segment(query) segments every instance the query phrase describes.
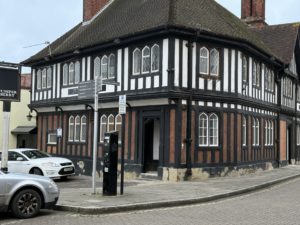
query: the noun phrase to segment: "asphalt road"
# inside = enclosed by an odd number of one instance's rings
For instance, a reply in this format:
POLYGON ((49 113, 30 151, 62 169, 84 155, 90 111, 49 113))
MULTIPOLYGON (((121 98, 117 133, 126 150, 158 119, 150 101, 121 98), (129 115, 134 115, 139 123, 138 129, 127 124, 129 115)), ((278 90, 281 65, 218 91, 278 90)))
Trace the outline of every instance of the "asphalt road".
POLYGON ((82 215, 71 213, 52 211, 44 211, 36 218, 25 220, 18 220, 7 214, 0 214, 0 225, 6 225, 18 224, 27 225, 31 225, 35 224, 40 225, 94 225, 98 224, 109 225, 139 225, 143 224, 152 225, 227 225, 251 225, 255 224, 276 225, 300 225, 300 178, 274 187, 269 189, 250 194, 204 204, 170 208, 149 210, 135 212, 103 215, 82 215))

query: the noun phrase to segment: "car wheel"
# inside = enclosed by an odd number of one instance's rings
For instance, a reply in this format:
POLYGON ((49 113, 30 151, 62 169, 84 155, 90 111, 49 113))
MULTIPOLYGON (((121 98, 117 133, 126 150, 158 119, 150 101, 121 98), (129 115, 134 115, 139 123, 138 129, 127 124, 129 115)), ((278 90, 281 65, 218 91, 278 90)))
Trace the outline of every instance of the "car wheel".
POLYGON ((29 218, 36 216, 39 212, 41 207, 41 197, 37 191, 30 189, 25 189, 16 194, 11 203, 11 208, 12 212, 16 217, 24 219, 29 218))
POLYGON ((33 168, 30 173, 33 174, 43 176, 43 172, 38 168, 33 168))

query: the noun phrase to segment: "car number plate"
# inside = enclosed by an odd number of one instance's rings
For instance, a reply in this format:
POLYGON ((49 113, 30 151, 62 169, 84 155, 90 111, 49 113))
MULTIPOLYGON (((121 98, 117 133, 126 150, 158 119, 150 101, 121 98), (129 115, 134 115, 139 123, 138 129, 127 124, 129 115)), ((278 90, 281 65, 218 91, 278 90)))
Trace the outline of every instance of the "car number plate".
POLYGON ((69 168, 64 168, 64 171, 67 172, 72 171, 74 169, 71 167, 67 167, 69 168))

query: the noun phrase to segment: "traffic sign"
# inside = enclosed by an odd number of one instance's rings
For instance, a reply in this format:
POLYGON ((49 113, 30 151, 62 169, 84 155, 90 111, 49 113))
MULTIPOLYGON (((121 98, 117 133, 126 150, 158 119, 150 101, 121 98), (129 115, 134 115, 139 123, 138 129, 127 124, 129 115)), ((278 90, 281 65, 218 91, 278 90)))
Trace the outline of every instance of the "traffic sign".
POLYGON ((126 114, 126 95, 120 95, 119 98, 119 114, 126 114))

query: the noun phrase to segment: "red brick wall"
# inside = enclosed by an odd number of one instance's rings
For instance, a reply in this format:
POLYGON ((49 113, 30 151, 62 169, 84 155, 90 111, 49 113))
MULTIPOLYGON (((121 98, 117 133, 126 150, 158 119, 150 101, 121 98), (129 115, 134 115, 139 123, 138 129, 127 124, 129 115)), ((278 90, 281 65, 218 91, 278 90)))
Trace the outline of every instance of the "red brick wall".
POLYGON ((242 19, 245 19, 249 17, 254 17, 265 18, 265 0, 242 0, 242 19))
POLYGON ((287 156, 286 155, 286 151, 287 139, 286 135, 287 131, 286 126, 286 121, 281 120, 280 123, 280 160, 286 160, 287 156))
POLYGON ((87 21, 89 20, 101 10, 106 4, 109 0, 84 0, 83 3, 83 21, 87 21))
POLYGON ((169 146, 170 144, 170 150, 169 154, 170 154, 169 158, 169 162, 171 163, 175 163, 175 138, 176 122, 176 114, 175 109, 172 109, 170 112, 170 141, 169 146))

